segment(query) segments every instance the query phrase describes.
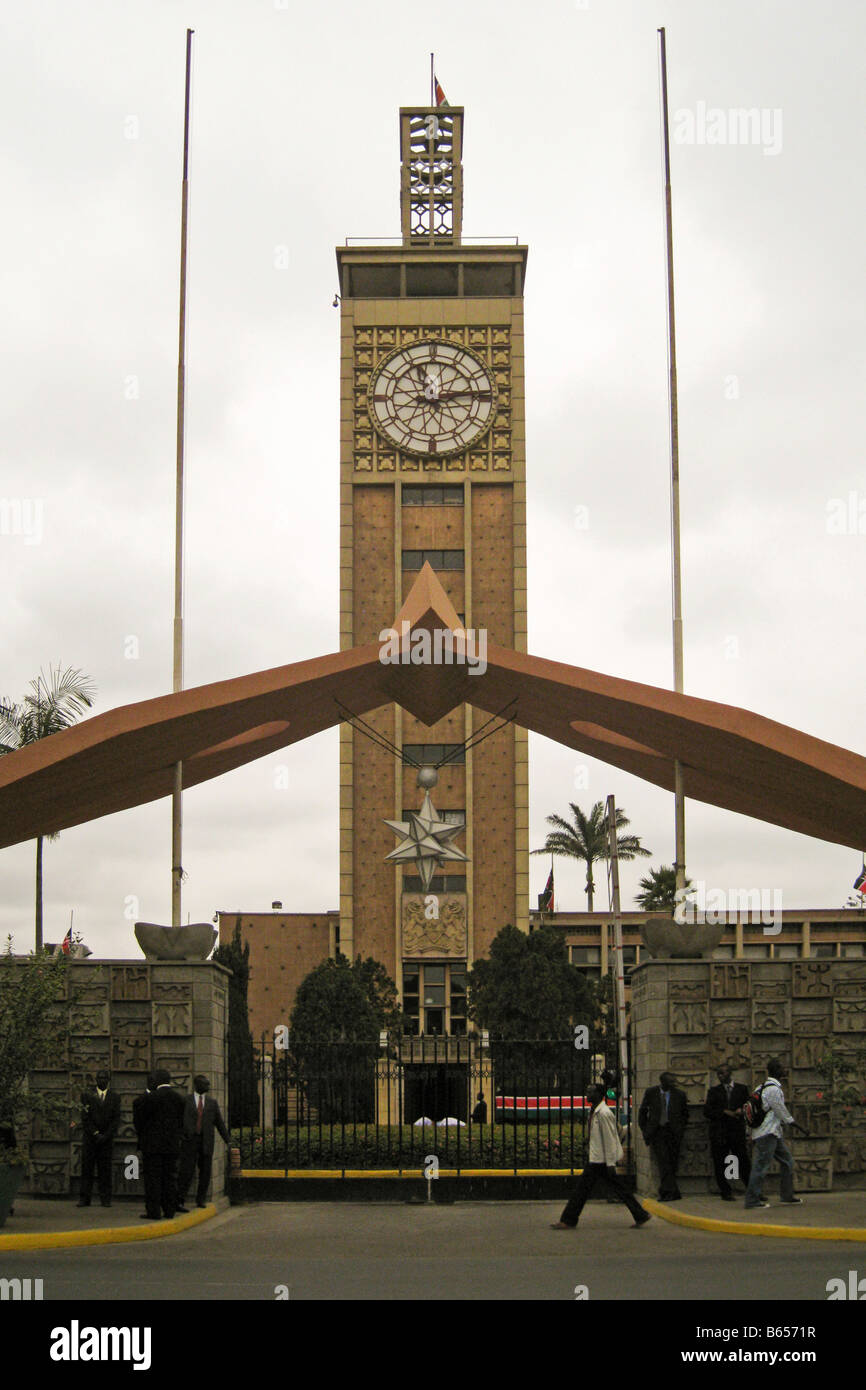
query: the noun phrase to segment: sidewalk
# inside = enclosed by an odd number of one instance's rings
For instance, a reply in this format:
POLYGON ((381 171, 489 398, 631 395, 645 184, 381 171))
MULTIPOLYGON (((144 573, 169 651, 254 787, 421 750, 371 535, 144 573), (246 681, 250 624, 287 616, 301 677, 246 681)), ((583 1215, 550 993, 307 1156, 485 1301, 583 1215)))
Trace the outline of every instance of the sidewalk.
POLYGON ((782 1205, 776 1191, 765 1197, 770 1203, 770 1208, 744 1209, 742 1194, 736 1195, 733 1202, 723 1202, 718 1196, 686 1194, 680 1201, 663 1203, 652 1197, 641 1196, 639 1200, 652 1215, 672 1224, 728 1234, 819 1240, 845 1240, 866 1243, 866 1191, 810 1192, 802 1193, 803 1206, 782 1205))
POLYGON ((45 1249, 127 1242, 159 1238, 179 1233, 210 1219, 228 1204, 228 1198, 218 1198, 206 1207, 192 1209, 187 1215, 177 1216, 171 1220, 147 1221, 140 1219, 144 1199, 114 1199, 111 1207, 105 1208, 98 1202, 86 1208, 78 1208, 76 1198, 34 1198, 25 1196, 16 1198, 13 1211, 0 1231, 0 1250, 45 1249))

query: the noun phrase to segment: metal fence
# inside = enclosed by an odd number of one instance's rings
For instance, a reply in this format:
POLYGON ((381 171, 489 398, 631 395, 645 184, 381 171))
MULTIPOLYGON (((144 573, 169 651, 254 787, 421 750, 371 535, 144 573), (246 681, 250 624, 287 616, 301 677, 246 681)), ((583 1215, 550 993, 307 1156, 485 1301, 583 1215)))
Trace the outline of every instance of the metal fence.
MULTIPOLYGON (((263 1035, 245 1067, 230 1066, 229 1118, 243 1167, 276 1170, 422 1170, 433 1156, 445 1170, 572 1170, 583 1166, 591 1107, 586 1095, 590 1085, 600 1080, 604 1061, 574 1047, 574 1040, 500 1040, 474 1034, 467 1037, 409 1037, 371 1042, 290 1042, 284 1049, 271 1037, 263 1035)), ((629 1078, 616 1075, 610 1082, 608 1093, 622 1127, 627 1166, 631 1167, 631 1115, 629 1078)))

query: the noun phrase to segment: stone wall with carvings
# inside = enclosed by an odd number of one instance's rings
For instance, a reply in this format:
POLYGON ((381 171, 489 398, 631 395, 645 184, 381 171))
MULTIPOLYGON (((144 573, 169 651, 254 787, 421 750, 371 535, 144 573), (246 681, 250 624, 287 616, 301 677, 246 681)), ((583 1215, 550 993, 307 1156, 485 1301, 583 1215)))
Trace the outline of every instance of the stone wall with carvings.
MULTIPOLYGON (((690 1103, 690 1117, 680 1165, 682 1191, 714 1191, 707 1127, 702 1112, 708 1086, 717 1082, 713 1070, 727 1059, 734 1070, 734 1079, 751 1086, 765 1078, 768 1058, 777 1056, 789 1070, 784 1092, 789 1111, 809 1131, 809 1139, 788 1132, 796 1163, 795 1185, 801 1191, 866 1186, 866 1107, 831 1103, 817 1065, 832 1045, 845 1071, 845 1058, 850 1056, 853 1080, 855 1051, 866 1038, 866 960, 736 961, 732 962, 653 960, 637 968, 630 977, 634 1068, 635 1150, 640 1191, 656 1191, 649 1153, 636 1126, 637 1108, 644 1093, 666 1069, 674 1072, 690 1103)), ((773 1192, 777 1178, 768 1179, 773 1192)))
MULTIPOLYGON (((113 1192, 119 1196, 143 1195, 143 1181, 126 1177, 128 1157, 137 1153, 132 1107, 135 1097, 143 1092, 148 1071, 163 1068, 171 1073, 173 1085, 184 1094, 192 1090, 192 1077, 200 1072, 209 1077, 212 1094, 226 1117, 227 988, 230 972, 214 962, 86 961, 70 961, 66 999, 54 1006, 52 1025, 38 1069, 30 1076, 33 1087, 53 1094, 68 1109, 68 1117, 52 1126, 33 1125, 29 1192, 62 1196, 77 1195, 81 1170, 80 1102, 82 1090, 94 1084, 97 1071, 109 1070, 112 1086, 121 1096, 121 1123, 113 1148, 113 1192)), ((223 1191, 223 1164, 214 1162, 214 1191, 223 1191)))

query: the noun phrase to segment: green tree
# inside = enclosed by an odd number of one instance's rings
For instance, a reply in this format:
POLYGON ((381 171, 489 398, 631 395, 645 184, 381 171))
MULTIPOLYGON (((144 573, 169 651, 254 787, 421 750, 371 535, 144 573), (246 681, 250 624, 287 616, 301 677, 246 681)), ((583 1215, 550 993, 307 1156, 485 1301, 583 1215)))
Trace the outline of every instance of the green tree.
POLYGON ((31 1084, 29 1075, 41 1067, 57 1065, 50 1056, 59 1031, 54 1007, 65 997, 68 957, 62 954, 54 956, 41 952, 22 958, 13 955, 11 936, 0 959, 0 1158, 24 1163, 29 1144, 30 1123, 35 1119, 50 1125, 68 1117, 66 1106, 31 1084))
MULTIPOLYGON (((599 860, 606 860, 609 856, 609 836, 604 802, 595 802, 588 818, 575 803, 569 803, 573 819, 573 823, 555 814, 546 817, 547 823, 555 828, 547 836, 544 846, 531 853, 572 858, 587 863, 586 891, 589 911, 593 910, 594 879, 593 866, 599 860)), ((617 858, 628 862, 639 856, 648 857, 652 853, 641 845, 639 837, 633 834, 617 835, 617 858)), ((616 808, 616 831, 629 825, 630 821, 621 809, 616 808)))
MULTIPOLYGON (((61 731, 76 723, 92 705, 96 693, 95 686, 81 671, 70 668, 62 670, 59 665, 56 670, 49 667, 47 675, 43 672, 31 682, 29 691, 20 703, 4 700, 0 702, 0 755, 14 752, 61 731)), ((35 949, 38 953, 43 948, 43 839, 56 839, 56 832, 37 836, 36 859, 35 949)))
POLYGON ((241 917, 237 916, 231 943, 217 946, 212 955, 212 959, 232 971, 228 988, 228 1103, 230 1123, 235 1126, 254 1124, 258 1117, 257 1070, 252 1036, 249 1026, 248 991, 250 968, 249 964, 250 946, 241 940, 241 917))
POLYGON ((400 1033, 402 1017, 395 984, 379 961, 358 956, 353 963, 341 953, 315 967, 300 984, 289 1023, 291 1069, 296 1083, 323 1122, 353 1123, 373 1118, 375 1071, 381 1032, 400 1033))
POLYGON ((491 1054, 497 1071, 497 1085, 523 1093, 549 1090, 574 1084, 574 1073, 588 1063, 593 1047, 599 1010, 594 987, 580 970, 570 964, 562 931, 549 923, 526 935, 509 923, 492 940, 488 957, 477 960, 468 974, 469 1017, 490 1035, 491 1054), (575 1026, 588 1028, 587 1047, 575 1047, 575 1026))
MULTIPOLYGON (((676 905, 676 871, 674 866, 662 865, 658 869, 650 868, 648 875, 640 879, 640 891, 636 896, 636 902, 641 909, 650 912, 673 912, 676 905)), ((692 881, 687 878, 684 885, 688 889, 692 887, 692 881)))

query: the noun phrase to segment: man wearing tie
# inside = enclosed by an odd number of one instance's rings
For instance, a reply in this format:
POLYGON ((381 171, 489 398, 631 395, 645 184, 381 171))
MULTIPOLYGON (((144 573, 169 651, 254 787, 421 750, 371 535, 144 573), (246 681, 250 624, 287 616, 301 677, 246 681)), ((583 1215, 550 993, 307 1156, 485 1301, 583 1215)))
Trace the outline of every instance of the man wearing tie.
POLYGON ((703 1114, 709 1120, 709 1136, 715 1176, 722 1200, 732 1201, 733 1197, 728 1177, 725 1171, 729 1155, 734 1157, 738 1164, 736 1175, 748 1186, 751 1168, 750 1160, 747 1152, 743 1111, 749 1093, 746 1086, 732 1081, 732 1072, 729 1065, 725 1064, 717 1069, 718 1084, 708 1090, 703 1114))
POLYGON ((677 1181, 677 1169, 684 1131, 688 1121, 688 1103, 684 1092, 676 1087, 676 1079, 669 1071, 660 1075, 659 1086, 650 1088, 645 1092, 638 1114, 638 1122, 645 1141, 656 1158, 659 1171, 659 1201, 680 1200, 681 1196, 677 1181))
POLYGON ((200 1074, 193 1078, 194 1093, 187 1096, 184 1103, 183 1138, 178 1187, 179 1193, 179 1211, 185 1211, 186 1193, 198 1166, 197 1207, 204 1207, 210 1182, 215 1141, 214 1134, 215 1128, 228 1145, 230 1138, 217 1102, 208 1095, 210 1084, 208 1078, 200 1074))
POLYGON ((81 1178, 79 1207, 90 1207, 94 1175, 96 1171, 101 1203, 105 1208, 111 1206, 113 1140, 118 1128, 120 1119, 120 1096, 110 1088, 110 1074, 101 1070, 96 1076, 96 1088, 82 1093, 81 1121, 83 1133, 81 1178))

